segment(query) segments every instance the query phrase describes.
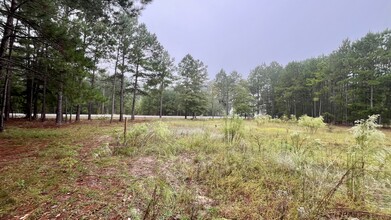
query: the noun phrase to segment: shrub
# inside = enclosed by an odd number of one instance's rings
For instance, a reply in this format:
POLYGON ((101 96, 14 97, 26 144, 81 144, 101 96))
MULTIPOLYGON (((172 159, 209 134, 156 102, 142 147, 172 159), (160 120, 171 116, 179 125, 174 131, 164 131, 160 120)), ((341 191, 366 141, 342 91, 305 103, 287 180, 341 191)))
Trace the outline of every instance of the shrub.
POLYGON ((364 200, 364 195, 362 195, 362 190, 363 186, 365 166, 370 157, 378 144, 384 140, 384 133, 376 129, 381 126, 376 123, 379 115, 371 115, 367 120, 363 119, 355 121, 355 126, 350 130, 357 143, 351 147, 348 155, 347 162, 348 170, 350 170, 347 181, 348 197, 356 202, 364 200))
POLYGON ((269 115, 257 115, 256 117, 255 115, 255 120, 258 126, 259 125, 260 125, 270 122, 270 120, 273 118, 269 115))
POLYGON ((293 114, 291 114, 290 117, 290 122, 296 123, 298 121, 296 116, 293 114))
POLYGON ((230 118, 225 118, 224 133, 225 140, 229 143, 231 143, 235 140, 241 137, 242 137, 243 133, 242 128, 243 130, 243 119, 242 119, 238 116, 233 116, 230 118))
POLYGON ((315 118, 305 115, 304 115, 300 117, 298 121, 299 125, 303 126, 311 133, 316 133, 316 131, 320 128, 326 127, 324 126, 327 125, 323 122, 323 118, 322 116, 315 118))
POLYGON ((120 154, 131 155, 134 150, 133 148, 141 148, 145 147, 149 145, 158 143, 160 144, 167 141, 170 135, 170 131, 167 125, 160 121, 150 123, 136 124, 132 125, 126 134, 125 137, 121 137, 120 133, 116 133, 119 140, 119 144, 120 148, 114 149, 116 154, 120 154))

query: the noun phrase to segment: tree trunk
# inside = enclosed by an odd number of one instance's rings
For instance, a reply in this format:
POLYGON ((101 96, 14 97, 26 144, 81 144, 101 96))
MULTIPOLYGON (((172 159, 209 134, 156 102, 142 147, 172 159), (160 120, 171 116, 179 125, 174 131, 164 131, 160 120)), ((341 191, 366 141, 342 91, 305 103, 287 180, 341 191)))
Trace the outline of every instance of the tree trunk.
POLYGON ((347 123, 348 115, 347 117, 348 113, 348 93, 347 95, 348 91, 348 87, 346 83, 344 86, 345 93, 344 91, 345 96, 345 100, 344 113, 344 117, 343 121, 346 123, 347 123))
MULTIPOLYGON (((97 51, 95 49, 94 60, 94 65, 93 69, 94 68, 92 72, 91 83, 91 88, 93 91, 95 84, 95 68, 97 61, 97 54, 96 56, 97 51)), ((88 104, 88 120, 91 120, 92 109, 93 107, 93 103, 91 100, 88 104)))
POLYGON ((373 85, 371 85, 370 88, 370 109, 373 109, 373 103, 374 89, 373 85))
POLYGON ((159 118, 162 118, 163 110, 163 96, 164 88, 164 84, 162 81, 160 88, 160 105, 159 114, 159 118))
POLYGON ((47 78, 45 75, 44 79, 43 92, 42 103, 41 116, 41 120, 43 123, 46 119, 46 98, 47 82, 47 78))
MULTIPOLYGON (((0 105, 0 132, 3 132, 4 130, 4 118, 3 114, 5 106, 5 103, 6 99, 2 99, 0 105)), ((5 97, 7 93, 8 83, 8 77, 6 77, 4 85, 4 88, 2 96, 5 97)))
POLYGON ((3 76, 3 70, 5 65, 6 65, 3 60, 3 59, 5 56, 7 48, 8 41, 10 38, 12 34, 14 28, 13 25, 14 18, 14 14, 17 9, 16 0, 11 0, 10 11, 8 15, 7 16, 6 22, 4 27, 4 30, 1 41, 0 42, 0 80, 3 76))
POLYGON ((112 89, 113 87, 112 94, 112 98, 111 113, 110 124, 113 120, 113 119, 115 111, 115 99, 116 83, 116 78, 118 65, 119 59, 119 52, 120 48, 118 45, 116 56, 115 66, 113 80, 113 84, 112 89))
POLYGON ((26 103, 27 101, 26 112, 26 118, 31 121, 32 119, 32 115, 33 109, 32 111, 33 103, 33 89, 34 83, 32 78, 29 78, 27 75, 27 79, 28 78, 26 82, 28 84, 26 85, 27 91, 27 97, 26 103))
POLYGON ((121 122, 123 121, 124 107, 124 87, 125 87, 124 83, 125 79, 125 71, 124 67, 125 63, 125 48, 123 48, 122 55, 122 63, 120 87, 120 112, 119 121, 121 122))
POLYGON ((69 123, 72 123, 72 117, 73 107, 71 104, 70 108, 69 119, 69 123))
POLYGON ((322 110, 322 102, 320 97, 319 102, 319 116, 321 116, 322 110))
MULTIPOLYGON (((4 111, 4 119, 6 122, 9 118, 10 111, 11 107, 11 92, 12 72, 12 66, 10 62, 7 63, 6 78, 6 87, 3 88, 5 89, 3 99, 5 99, 4 108, 0 114, 2 116, 4 111)), ((16 30, 13 29, 15 29, 13 25, 12 28, 12 34, 9 41, 8 57, 8 61, 11 61, 12 54, 13 50, 13 46, 16 38, 16 30)), ((18 24, 18 21, 17 21, 15 26, 19 25, 18 24)))
POLYGON ((75 121, 78 122, 80 121, 80 116, 81 108, 79 103, 76 107, 76 112, 75 121))
POLYGON ((4 94, 6 94, 4 98, 5 100, 4 115, 4 119, 5 121, 9 120, 10 116, 11 106, 11 89, 12 81, 11 74, 12 74, 11 71, 8 75, 7 92, 4 94))
POLYGON ((230 88, 227 88, 226 97, 226 113, 227 117, 229 114, 229 94, 228 89, 230 88))
POLYGON ((63 84, 64 83, 60 82, 60 86, 57 96, 57 106, 56 123, 57 125, 61 125, 62 123, 62 112, 63 96, 63 84))
POLYGON ((66 96, 64 101, 65 103, 64 102, 65 107, 64 105, 65 109, 65 120, 64 120, 66 124, 68 121, 68 105, 67 98, 66 96))
POLYGON ((35 84, 33 101, 33 120, 36 120, 38 117, 38 86, 39 85, 35 84))
POLYGON ((139 65, 137 63, 136 65, 136 69, 135 76, 134 87, 132 103, 131 116, 131 120, 134 120, 135 118, 135 105, 137 89, 139 69, 139 65))
MULTIPOLYGON (((105 106, 104 102, 101 102, 101 114, 105 114, 105 106)), ((103 97, 105 97, 105 90, 104 87, 102 93, 103 97)))

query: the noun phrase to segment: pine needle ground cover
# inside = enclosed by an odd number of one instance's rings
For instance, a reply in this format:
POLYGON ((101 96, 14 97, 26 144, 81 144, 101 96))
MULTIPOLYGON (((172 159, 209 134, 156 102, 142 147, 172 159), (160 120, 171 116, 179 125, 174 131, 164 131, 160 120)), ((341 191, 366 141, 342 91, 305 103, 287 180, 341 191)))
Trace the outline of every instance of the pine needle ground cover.
POLYGON ((0 219, 14 218, 35 219, 44 218, 79 219, 83 218, 124 219, 280 219, 342 219, 353 217, 364 219, 389 219, 391 212, 391 131, 379 130, 384 134, 383 141, 374 140, 364 157, 357 157, 359 151, 353 151, 357 143, 351 128, 330 126, 322 127, 313 132, 293 121, 269 120, 260 121, 231 118, 215 120, 184 120, 140 121, 129 123, 125 135, 122 123, 109 123, 105 121, 84 122, 57 127, 53 126, 36 126, 32 123, 11 123, 8 129, 0 135, 0 219), (359 163, 352 164, 352 158, 363 158, 365 165, 362 170, 359 163))

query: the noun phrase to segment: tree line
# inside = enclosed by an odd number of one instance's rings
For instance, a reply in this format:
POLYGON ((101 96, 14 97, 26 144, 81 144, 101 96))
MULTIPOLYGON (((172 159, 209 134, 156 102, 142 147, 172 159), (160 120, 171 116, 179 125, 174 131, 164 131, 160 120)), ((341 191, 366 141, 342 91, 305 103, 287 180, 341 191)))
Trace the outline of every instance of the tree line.
POLYGON ((4 130, 4 121, 8 121, 12 113, 24 113, 29 120, 46 120, 46 113, 56 113, 56 123, 61 124, 65 121, 80 121, 80 113, 86 113, 91 120, 91 114, 103 113, 112 115, 118 114, 121 122, 124 114, 131 114, 133 120, 135 114, 176 115, 190 116, 194 118, 198 115, 226 115, 234 113, 246 116, 252 116, 256 114, 268 114, 274 117, 307 115, 316 116, 322 115, 327 121, 337 123, 348 123, 375 113, 380 114, 383 123, 389 123, 391 118, 390 101, 390 30, 379 33, 370 33, 361 39, 353 42, 345 40, 339 48, 329 55, 302 61, 289 62, 285 67, 275 62, 259 65, 250 72, 247 78, 235 71, 228 73, 223 69, 217 73, 214 79, 208 80, 207 66, 201 61, 188 54, 176 66, 174 60, 159 42, 155 34, 149 32, 145 24, 140 23, 137 18, 140 12, 152 0, 72 0, 55 0, 51 1, 39 0, 9 0, 1 2, 0 34, 0 131, 4 130))
MULTIPOLYGON (((301 61, 293 61, 284 66, 276 62, 258 65, 245 77, 236 71, 226 72, 223 68, 218 72, 213 80, 206 82, 202 90, 206 95, 204 102, 204 109, 198 106, 200 114, 211 115, 228 115, 234 113, 244 116, 252 116, 262 114, 267 114, 273 117, 298 117, 304 115, 315 117, 323 116, 326 122, 340 124, 351 124, 355 121, 374 114, 380 114, 380 123, 390 124, 391 116, 391 31, 387 30, 377 33, 369 33, 357 41, 344 40, 338 48, 330 54, 308 59, 301 61)), ((180 103, 182 93, 175 86, 165 92, 165 114, 181 114, 183 108, 180 103)), ((156 98, 152 96, 146 96, 141 99, 139 113, 144 114, 156 114, 156 98)))

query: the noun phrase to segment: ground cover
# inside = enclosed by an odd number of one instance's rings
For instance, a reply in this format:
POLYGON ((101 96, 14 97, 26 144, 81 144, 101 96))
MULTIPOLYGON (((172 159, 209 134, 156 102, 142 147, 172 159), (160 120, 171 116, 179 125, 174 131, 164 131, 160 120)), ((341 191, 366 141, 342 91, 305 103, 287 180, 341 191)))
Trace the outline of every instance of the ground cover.
POLYGON ((83 218, 122 219, 330 219, 347 219, 352 216, 361 219, 390 219, 391 209, 391 131, 381 130, 385 135, 383 142, 374 141, 369 152, 365 152, 364 176, 352 176, 353 171, 348 159, 358 154, 351 149, 357 143, 349 127, 326 126, 313 132, 293 121, 265 120, 218 119, 214 120, 152 120, 129 123, 124 136, 124 123, 110 123, 104 120, 89 121, 57 127, 51 122, 44 123, 17 121, 9 122, 8 130, 0 135, 0 219, 79 219, 83 218))

